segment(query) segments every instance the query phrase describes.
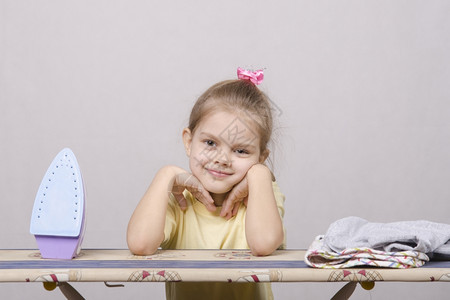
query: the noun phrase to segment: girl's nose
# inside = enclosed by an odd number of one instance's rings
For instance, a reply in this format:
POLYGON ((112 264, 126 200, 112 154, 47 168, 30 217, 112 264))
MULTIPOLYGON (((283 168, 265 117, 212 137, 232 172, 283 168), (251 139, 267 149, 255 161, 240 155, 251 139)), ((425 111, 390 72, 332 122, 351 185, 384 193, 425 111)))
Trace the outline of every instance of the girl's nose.
POLYGON ((231 161, 226 153, 225 153, 221 151, 220 152, 219 151, 214 159, 214 163, 222 165, 227 166, 231 165, 231 161))

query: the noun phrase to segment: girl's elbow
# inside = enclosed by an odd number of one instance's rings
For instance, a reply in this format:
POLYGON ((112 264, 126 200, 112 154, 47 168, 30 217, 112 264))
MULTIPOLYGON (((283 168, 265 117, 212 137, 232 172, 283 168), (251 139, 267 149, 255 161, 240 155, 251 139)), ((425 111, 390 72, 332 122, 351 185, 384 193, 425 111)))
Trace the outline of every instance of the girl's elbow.
POLYGON ((254 256, 267 256, 273 253, 274 252, 270 249, 265 247, 251 247, 251 254, 254 256))
POLYGON ((138 239, 128 238, 127 241, 128 247, 131 252, 135 255, 143 256, 147 255, 151 255, 155 253, 156 252, 158 248, 160 243, 148 241, 149 240, 143 241, 142 239, 138 239))
POLYGON ((128 246, 129 250, 135 255, 142 256, 151 255, 155 253, 157 251, 158 247, 150 247, 145 245, 135 244, 129 243, 128 246))
POLYGON ((271 238, 266 236, 264 239, 257 241, 253 241, 250 245, 249 244, 252 255, 257 256, 265 256, 270 255, 277 249, 278 249, 283 242, 283 236, 276 236, 271 238))

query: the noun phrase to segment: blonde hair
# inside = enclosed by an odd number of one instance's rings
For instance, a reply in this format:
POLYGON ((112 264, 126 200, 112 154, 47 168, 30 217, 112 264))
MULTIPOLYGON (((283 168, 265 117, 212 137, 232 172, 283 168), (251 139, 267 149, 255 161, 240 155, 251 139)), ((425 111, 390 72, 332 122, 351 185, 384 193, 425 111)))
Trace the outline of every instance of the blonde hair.
POLYGON ((252 83, 246 80, 226 80, 213 85, 201 95, 193 106, 190 116, 188 128, 194 132, 203 118, 209 114, 218 110, 224 110, 235 113, 243 113, 253 121, 257 128, 260 139, 260 149, 261 153, 266 150, 271 138, 273 126, 273 121, 271 107, 269 99, 266 94, 259 89, 252 83))

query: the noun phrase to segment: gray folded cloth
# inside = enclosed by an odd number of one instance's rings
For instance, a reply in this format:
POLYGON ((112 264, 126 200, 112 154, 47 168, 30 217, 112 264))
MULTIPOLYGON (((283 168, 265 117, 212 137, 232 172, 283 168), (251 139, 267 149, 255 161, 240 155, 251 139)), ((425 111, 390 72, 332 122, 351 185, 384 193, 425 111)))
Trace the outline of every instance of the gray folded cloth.
POLYGON ((357 217, 347 217, 332 223, 324 237, 324 244, 336 252, 340 252, 348 248, 359 248, 366 247, 387 252, 414 251, 418 251, 424 253, 436 253, 446 255, 450 255, 450 225, 421 220, 419 221, 405 221, 389 223, 371 223, 364 219, 357 217))

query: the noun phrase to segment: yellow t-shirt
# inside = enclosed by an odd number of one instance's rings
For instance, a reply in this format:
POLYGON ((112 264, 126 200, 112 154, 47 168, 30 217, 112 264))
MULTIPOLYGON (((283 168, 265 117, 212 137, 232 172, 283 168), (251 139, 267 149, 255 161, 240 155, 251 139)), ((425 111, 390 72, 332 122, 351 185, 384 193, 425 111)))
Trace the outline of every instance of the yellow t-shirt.
MULTIPOLYGON (((191 193, 184 191, 188 204, 187 208, 183 213, 172 194, 168 205, 164 232, 165 238, 161 245, 162 249, 249 249, 245 234, 245 220, 246 208, 242 203, 236 216, 228 220, 220 216, 221 207, 214 212, 208 211, 204 205, 195 199, 191 193)), ((202 283, 180 282, 168 282, 166 286, 166 299, 173 299, 273 299, 270 283, 202 283)), ((273 181, 273 189, 280 216, 284 217, 284 197, 277 184, 273 181)), ((285 248, 284 242, 279 248, 285 248)))

